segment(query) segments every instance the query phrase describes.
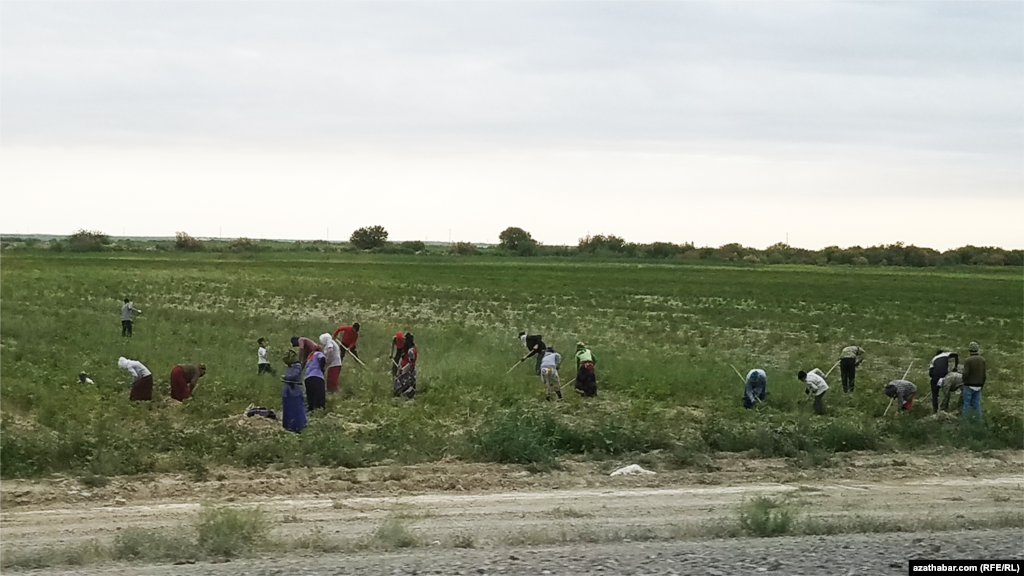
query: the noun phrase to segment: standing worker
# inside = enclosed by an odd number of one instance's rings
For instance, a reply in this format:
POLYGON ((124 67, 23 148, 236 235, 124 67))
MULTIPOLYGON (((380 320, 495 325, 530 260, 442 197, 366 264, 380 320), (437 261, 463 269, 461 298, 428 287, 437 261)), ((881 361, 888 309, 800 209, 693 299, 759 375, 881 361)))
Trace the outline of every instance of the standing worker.
POLYGON ((339 326, 333 333, 333 337, 337 339, 340 332, 341 336, 340 341, 342 347, 340 352, 342 363, 347 352, 350 352, 358 358, 358 353, 356 350, 356 346, 359 336, 360 324, 357 322, 350 325, 339 326))
POLYGON ((820 369, 815 368, 808 372, 800 371, 798 374, 798 380, 806 383, 805 394, 814 393, 814 413, 820 415, 823 413, 823 397, 829 388, 823 374, 820 369))
POLYGON ((839 361, 842 384, 844 392, 854 392, 855 375, 856 369, 863 361, 865 354, 863 349, 856 345, 852 345, 844 348, 841 353, 839 361))
POLYGON ((963 384, 963 415, 968 418, 972 407, 976 409, 978 422, 982 420, 981 402, 982 388, 986 381, 986 362, 980 354, 980 348, 978 342, 970 342, 969 347, 969 356, 965 361, 962 372, 963 384))
POLYGON ((584 397, 595 397, 597 393, 596 375, 594 370, 595 358, 591 350, 585 346, 584 342, 577 342, 576 347, 576 364, 577 368, 575 385, 575 389, 584 397))
POLYGON ((120 357, 118 361, 119 367, 128 371, 131 375, 133 380, 130 391, 130 400, 137 401, 149 401, 152 397, 153 380, 151 371, 139 361, 128 359, 124 357, 120 357))
POLYGON ((929 368, 929 373, 931 389, 931 398, 933 414, 938 412, 939 404, 939 381, 943 378, 950 372, 949 365, 950 358, 954 361, 953 371, 956 371, 959 366, 959 359, 957 353, 946 352, 940 349, 932 359, 929 368))
POLYGON ((170 397, 180 402, 190 397, 200 378, 206 374, 206 364, 195 365, 187 364, 185 365, 177 365, 171 370, 170 377, 170 397))
POLYGON ((135 314, 142 314, 141 310, 135 308, 129 297, 124 299, 124 304, 121 309, 121 315, 122 337, 127 337, 131 338, 133 333, 133 322, 135 314))
POLYGON ((897 408, 894 412, 894 418, 902 413, 910 410, 917 390, 915 385, 911 382, 906 380, 892 380, 885 386, 884 391, 886 395, 896 400, 897 408))
POLYGON ((268 358, 268 353, 267 344, 265 338, 258 338, 258 376, 267 373, 272 375, 275 373, 268 358))
POLYGON ((403 340, 403 346, 399 354, 398 367, 393 382, 393 392, 395 397, 404 396, 410 400, 414 398, 416 392, 418 353, 412 333, 405 333, 403 340))
POLYGON ((765 370, 760 369, 751 369, 746 376, 745 380, 744 403, 744 408, 749 409, 753 408, 756 401, 764 401, 766 397, 767 378, 765 370))
POLYGON ((307 419, 303 396, 302 373, 302 366, 294 349, 289 349, 283 358, 287 370, 282 377, 282 424, 285 429, 297 433, 306 427, 307 419))
POLYGON ((563 399, 560 389, 558 372, 561 362, 561 355, 557 353, 553 347, 547 347, 544 352, 541 358, 541 379, 542 383, 545 387, 546 398, 549 402, 553 391, 559 400, 563 399))
POLYGON ((522 362, 532 356, 537 356, 535 368, 535 374, 541 375, 541 363, 547 347, 542 340, 542 335, 529 335, 525 332, 520 332, 518 336, 522 343, 530 352, 519 361, 522 362))
POLYGON ((336 393, 339 391, 339 382, 340 368, 342 363, 341 358, 340 347, 333 339, 331 333, 325 333, 320 336, 321 345, 326 361, 326 386, 327 392, 336 393))

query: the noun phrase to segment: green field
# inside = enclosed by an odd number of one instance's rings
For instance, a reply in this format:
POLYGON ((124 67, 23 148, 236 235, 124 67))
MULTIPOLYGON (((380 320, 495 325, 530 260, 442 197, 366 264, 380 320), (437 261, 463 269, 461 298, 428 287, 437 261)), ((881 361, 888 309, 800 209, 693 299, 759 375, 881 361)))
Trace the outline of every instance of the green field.
POLYGON ((349 466, 461 459, 557 466, 557 457, 573 455, 596 458, 632 453, 663 466, 697 466, 718 450, 822 463, 835 451, 950 446, 978 449, 1024 447, 1022 408, 1022 279, 1019 269, 971 267, 924 270, 860 267, 716 266, 532 259, 283 254, 251 255, 200 254, 120 255, 5 255, 2 261, 0 475, 17 478, 59 472, 100 476, 186 470, 202 478, 214 466, 349 466), (256 374, 256 338, 268 337, 276 366, 292 335, 315 337, 353 320, 363 324, 359 348, 368 370, 347 361, 342 371, 342 391, 302 434, 242 425, 237 417, 250 403, 280 408, 280 380, 256 374), (938 347, 965 353, 971 340, 978 341, 989 366, 982 425, 931 420, 926 366, 938 347), (523 329, 543 335, 566 359, 561 372, 563 383, 575 375, 571 355, 577 339, 590 344, 598 360, 599 398, 547 403, 531 361, 504 373, 525 352, 515 335, 523 329), (843 346, 855 342, 867 350, 855 395, 843 395, 837 369, 830 378, 824 417, 814 417, 795 372, 817 366, 827 371, 843 346), (391 398, 387 351, 395 331, 415 332, 421 356, 419 394, 413 403, 391 398), (910 362, 919 394, 910 416, 897 420, 879 418, 887 403, 881 384, 901 376, 910 362), (209 370, 192 399, 181 405, 169 401, 168 373, 175 364, 203 362, 209 370), (128 402, 128 375, 116 366, 119 355, 143 361, 155 374, 154 402, 128 402), (769 375, 769 402, 753 411, 741 408, 742 383, 728 364, 743 370, 762 366, 769 375), (143 311, 131 340, 120 337, 119 309, 126 295, 143 311), (98 384, 91 387, 77 383, 77 372, 85 369, 98 384))

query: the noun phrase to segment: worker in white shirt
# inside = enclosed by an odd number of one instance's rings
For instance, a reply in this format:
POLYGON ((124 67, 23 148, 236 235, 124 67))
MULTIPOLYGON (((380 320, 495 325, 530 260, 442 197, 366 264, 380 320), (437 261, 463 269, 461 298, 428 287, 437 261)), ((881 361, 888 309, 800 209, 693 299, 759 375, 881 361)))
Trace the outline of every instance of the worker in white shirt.
POLYGON ((129 372, 132 376, 133 381, 131 386, 130 395, 130 400, 141 401, 146 401, 151 400, 153 384, 153 380, 151 371, 139 361, 128 359, 124 357, 120 357, 118 363, 119 367, 129 372))
POLYGON ((823 413, 823 397, 829 387, 824 377, 824 373, 818 368, 814 368, 809 372, 800 371, 798 374, 798 379, 806 384, 805 394, 814 394, 814 413, 820 415, 823 413))

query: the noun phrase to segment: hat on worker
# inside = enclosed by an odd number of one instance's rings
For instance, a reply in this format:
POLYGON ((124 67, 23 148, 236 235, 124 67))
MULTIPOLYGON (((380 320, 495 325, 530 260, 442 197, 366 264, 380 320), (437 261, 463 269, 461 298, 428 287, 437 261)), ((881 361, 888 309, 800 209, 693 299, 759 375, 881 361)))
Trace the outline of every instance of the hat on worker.
POLYGON ((282 359, 285 364, 289 365, 293 364, 298 361, 298 355, 294 349, 288 349, 286 353, 284 354, 282 359))
POLYGON ((968 347, 969 352, 973 353, 977 353, 980 352, 980 348, 979 343, 971 341, 968 347))

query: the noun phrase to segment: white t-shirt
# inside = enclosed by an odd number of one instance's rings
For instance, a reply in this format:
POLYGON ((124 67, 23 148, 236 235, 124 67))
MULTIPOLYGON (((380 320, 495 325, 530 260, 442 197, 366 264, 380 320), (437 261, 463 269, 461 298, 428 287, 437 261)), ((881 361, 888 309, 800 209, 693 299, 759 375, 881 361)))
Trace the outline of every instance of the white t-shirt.
POLYGON ((326 361, 326 367, 328 368, 342 365, 341 352, 340 348, 337 343, 332 339, 322 346, 326 361))
POLYGON ((151 372, 140 362, 133 360, 128 360, 125 368, 132 376, 134 381, 136 381, 147 376, 151 375, 151 372))
POLYGON ((258 364, 268 364, 270 363, 267 358, 267 349, 264 347, 258 347, 258 364))

